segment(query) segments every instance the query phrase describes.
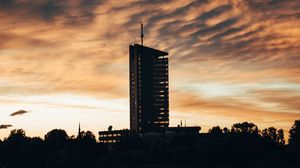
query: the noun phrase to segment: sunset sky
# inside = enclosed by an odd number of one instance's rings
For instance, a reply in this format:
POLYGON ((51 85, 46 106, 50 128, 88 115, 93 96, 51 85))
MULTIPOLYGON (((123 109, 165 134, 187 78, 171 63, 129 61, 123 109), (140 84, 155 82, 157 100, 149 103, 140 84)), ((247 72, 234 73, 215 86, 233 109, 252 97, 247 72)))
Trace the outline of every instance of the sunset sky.
POLYGON ((69 135, 76 135, 79 121, 83 130, 91 130, 98 138, 97 131, 104 130, 110 125, 115 129, 129 128, 129 64, 128 45, 139 42, 140 21, 144 22, 145 34, 144 44, 168 52, 170 68, 170 125, 175 126, 185 119, 188 126, 200 125, 204 133, 210 128, 217 125, 230 128, 233 123, 248 121, 256 123, 261 129, 272 126, 288 131, 295 119, 300 119, 300 0, 151 0, 8 0, 0 0, 0 140, 9 135, 11 129, 23 128, 28 136, 43 136, 52 129, 57 128, 65 129, 69 135))

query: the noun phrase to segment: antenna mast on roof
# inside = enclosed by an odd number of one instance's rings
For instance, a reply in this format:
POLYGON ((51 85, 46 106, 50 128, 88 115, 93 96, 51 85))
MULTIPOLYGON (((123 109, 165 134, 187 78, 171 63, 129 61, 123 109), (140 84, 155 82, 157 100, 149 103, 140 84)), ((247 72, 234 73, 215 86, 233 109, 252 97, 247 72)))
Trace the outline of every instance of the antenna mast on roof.
POLYGON ((143 23, 141 21, 141 44, 143 47, 143 40, 144 36, 143 29, 143 23))

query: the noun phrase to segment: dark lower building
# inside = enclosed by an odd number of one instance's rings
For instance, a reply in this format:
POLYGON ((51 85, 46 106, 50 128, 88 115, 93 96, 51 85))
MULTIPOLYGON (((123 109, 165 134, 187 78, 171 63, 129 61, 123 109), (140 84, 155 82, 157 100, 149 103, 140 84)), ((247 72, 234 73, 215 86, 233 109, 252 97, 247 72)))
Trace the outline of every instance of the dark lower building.
POLYGON ((130 130, 134 131, 137 133, 155 132, 164 131, 164 128, 168 127, 169 123, 169 87, 168 74, 168 53, 141 45, 135 44, 129 46, 130 74, 129 73, 130 79, 130 130))
POLYGON ((134 135, 132 131, 128 130, 112 130, 110 131, 101 131, 97 132, 99 133, 99 142, 102 143, 117 143, 127 141, 134 135))
MULTIPOLYGON (((146 141, 158 141, 156 140, 165 141, 171 141, 174 137, 179 136, 183 136, 186 138, 190 138, 191 136, 195 137, 199 137, 199 133, 202 127, 196 126, 192 127, 166 127, 158 133, 156 132, 150 132, 146 133, 141 136, 134 131, 126 129, 122 130, 118 130, 100 131, 98 132, 99 136, 99 142, 102 143, 111 144, 123 142, 121 143, 135 143, 141 141, 139 140, 146 141)), ((201 138, 202 140, 206 140, 207 138, 201 138)), ((204 136, 207 137, 205 134, 204 136)), ((202 136, 203 137, 203 133, 202 136)))
POLYGON ((168 134, 186 134, 199 135, 199 133, 201 129, 201 127, 199 126, 193 126, 191 127, 169 127, 165 129, 165 133, 168 134))
POLYGON ((168 142, 176 140, 184 140, 185 142, 194 141, 192 140, 197 140, 199 138, 201 127, 197 126, 185 127, 177 126, 179 127, 169 127, 165 129, 164 140, 164 141, 168 142))

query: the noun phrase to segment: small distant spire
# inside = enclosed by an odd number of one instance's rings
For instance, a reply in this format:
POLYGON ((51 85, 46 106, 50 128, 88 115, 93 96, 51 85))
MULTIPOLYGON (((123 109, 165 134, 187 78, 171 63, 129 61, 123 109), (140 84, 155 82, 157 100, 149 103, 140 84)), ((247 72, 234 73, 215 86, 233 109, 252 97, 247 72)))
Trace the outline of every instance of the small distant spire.
POLYGON ((81 129, 80 122, 79 122, 78 135, 78 137, 81 137, 81 129))
POLYGON ((182 120, 180 120, 180 127, 182 127, 182 120))
POLYGON ((143 23, 141 21, 141 44, 143 47, 143 40, 144 36, 143 27, 143 23))

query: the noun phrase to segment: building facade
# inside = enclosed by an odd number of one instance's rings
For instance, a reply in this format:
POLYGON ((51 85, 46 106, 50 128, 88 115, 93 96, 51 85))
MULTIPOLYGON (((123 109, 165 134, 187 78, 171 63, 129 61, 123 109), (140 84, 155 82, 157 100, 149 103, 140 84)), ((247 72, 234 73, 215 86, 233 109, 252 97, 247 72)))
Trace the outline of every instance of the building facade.
POLYGON ((135 135, 129 130, 111 130, 109 131, 100 131, 98 132, 99 136, 99 142, 102 143, 114 143, 125 142, 129 140, 135 135))
POLYGON ((150 131, 157 132, 162 131, 169 126, 169 85, 168 74, 169 76, 168 67, 168 53, 144 46, 139 44, 129 45, 129 53, 130 69, 129 73, 130 83, 130 130, 139 133, 152 132, 150 131))

